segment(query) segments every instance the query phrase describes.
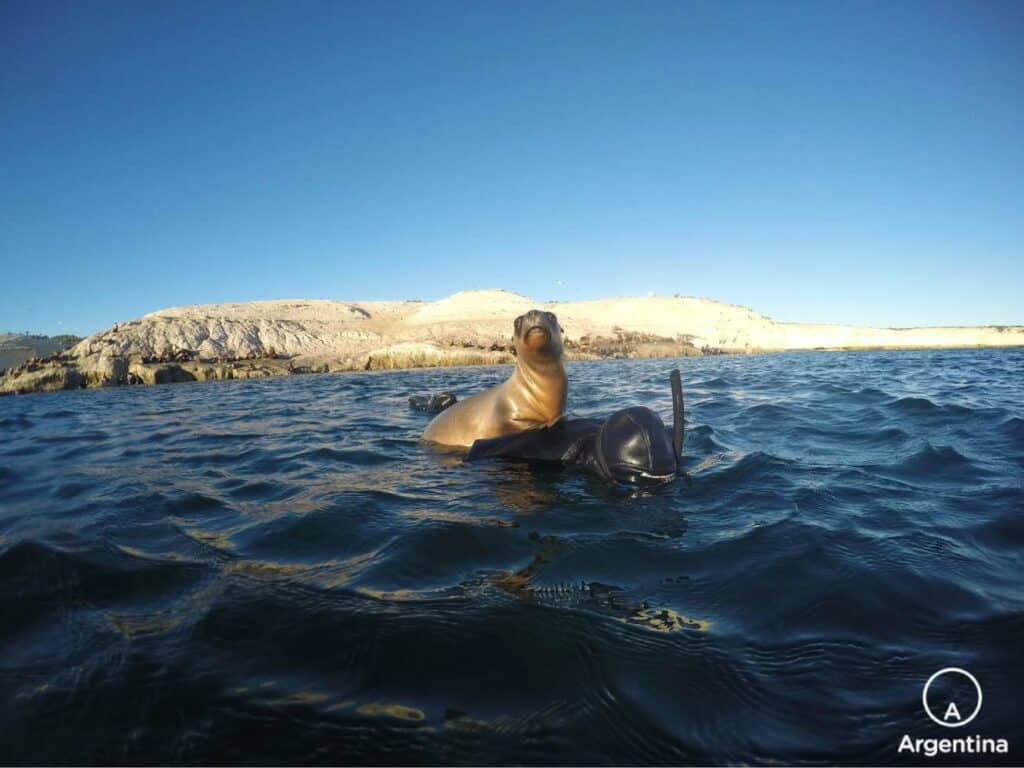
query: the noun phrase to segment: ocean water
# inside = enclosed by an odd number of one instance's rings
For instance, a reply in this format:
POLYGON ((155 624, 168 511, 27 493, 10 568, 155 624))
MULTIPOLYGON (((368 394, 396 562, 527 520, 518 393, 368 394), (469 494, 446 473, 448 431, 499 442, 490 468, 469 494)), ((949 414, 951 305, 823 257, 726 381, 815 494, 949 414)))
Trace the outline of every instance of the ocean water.
POLYGON ((687 403, 686 478, 652 493, 626 494, 580 473, 494 461, 470 465, 417 440, 428 418, 407 408, 407 395, 450 389, 462 395, 506 378, 507 367, 332 375, 73 392, 0 399, 0 760, 6 763, 375 763, 538 764, 975 762, 970 755, 927 757, 897 752, 901 737, 981 736, 1010 738, 1011 754, 981 762, 1020 762, 1024 730, 1024 350, 789 354, 570 364, 570 411, 597 416, 631 404, 651 405, 670 421, 669 369, 681 368, 687 403), (955 732, 932 723, 922 709, 921 690, 930 674, 951 665, 972 671, 984 689, 984 706, 971 725, 955 732))

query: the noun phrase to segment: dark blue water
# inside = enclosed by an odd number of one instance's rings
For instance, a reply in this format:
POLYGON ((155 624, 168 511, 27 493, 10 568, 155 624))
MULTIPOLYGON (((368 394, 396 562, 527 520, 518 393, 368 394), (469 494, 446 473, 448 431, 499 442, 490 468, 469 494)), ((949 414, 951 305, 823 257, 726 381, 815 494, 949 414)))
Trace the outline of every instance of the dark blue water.
POLYGON ((1012 739, 1010 758, 989 756, 981 762, 1020 761, 1024 678, 1024 351, 819 353, 572 364, 569 408, 578 415, 600 415, 630 404, 648 404, 670 418, 669 369, 679 364, 687 396, 687 479, 652 494, 629 496, 579 474, 495 462, 469 465, 417 442, 426 419, 406 406, 408 394, 450 389, 463 394, 504 379, 508 368, 354 374, 61 393, 0 399, 0 760, 9 763, 592 763, 941 762, 897 753, 900 738, 978 734, 1012 739), (926 677, 946 666, 966 667, 984 686, 984 709, 962 734, 929 722, 920 704, 926 677))

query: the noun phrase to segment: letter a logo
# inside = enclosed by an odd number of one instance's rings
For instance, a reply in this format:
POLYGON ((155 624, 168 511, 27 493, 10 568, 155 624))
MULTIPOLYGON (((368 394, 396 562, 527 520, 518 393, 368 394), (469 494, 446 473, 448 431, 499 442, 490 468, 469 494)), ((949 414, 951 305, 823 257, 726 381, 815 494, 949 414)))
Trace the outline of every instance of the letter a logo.
MULTIPOLYGON (((961 668, 953 667, 947 667, 936 672, 926 681, 922 694, 922 703, 926 714, 931 720, 939 725, 949 728, 956 728, 964 726, 976 718, 982 707, 983 696, 981 687, 977 679, 972 674, 961 668), (942 719, 929 707, 928 696, 929 689, 936 680, 947 675, 961 676, 972 683, 976 695, 973 709, 967 717, 963 717, 956 702, 950 698, 947 699, 948 694, 942 697, 949 700, 942 719)), ((957 694, 961 705, 970 706, 962 694, 957 694)))

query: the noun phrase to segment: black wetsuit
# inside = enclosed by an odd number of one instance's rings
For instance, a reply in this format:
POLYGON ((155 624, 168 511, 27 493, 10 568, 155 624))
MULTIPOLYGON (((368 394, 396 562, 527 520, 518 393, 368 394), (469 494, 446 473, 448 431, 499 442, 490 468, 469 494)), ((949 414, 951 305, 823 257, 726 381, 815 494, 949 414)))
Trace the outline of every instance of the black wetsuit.
POLYGON ((564 418, 553 426, 491 438, 476 440, 472 445, 465 460, 470 461, 486 458, 506 458, 545 462, 575 463, 580 453, 586 450, 585 445, 593 440, 604 422, 598 419, 580 418, 574 419, 564 418))
POLYGON ((671 481, 677 474, 678 462, 670 433, 657 414, 645 407, 632 407, 615 412, 607 420, 589 419, 564 419, 550 427, 475 441, 465 460, 472 461, 487 458, 501 458, 554 463, 580 467, 608 480, 633 485, 654 485, 671 481))

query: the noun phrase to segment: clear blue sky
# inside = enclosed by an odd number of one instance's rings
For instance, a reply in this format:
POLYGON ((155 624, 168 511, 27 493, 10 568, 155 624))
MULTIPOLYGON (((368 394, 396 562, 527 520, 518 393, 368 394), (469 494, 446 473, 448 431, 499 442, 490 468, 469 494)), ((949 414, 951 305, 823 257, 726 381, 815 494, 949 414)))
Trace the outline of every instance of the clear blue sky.
POLYGON ((502 287, 544 300, 655 293, 698 295, 746 305, 777 319, 883 325, 1024 323, 1024 5, 1019 2, 568 2, 193 2, 1 1, 0 6, 0 330, 85 333, 169 305, 291 297, 353 299, 438 298, 463 288, 502 287))

